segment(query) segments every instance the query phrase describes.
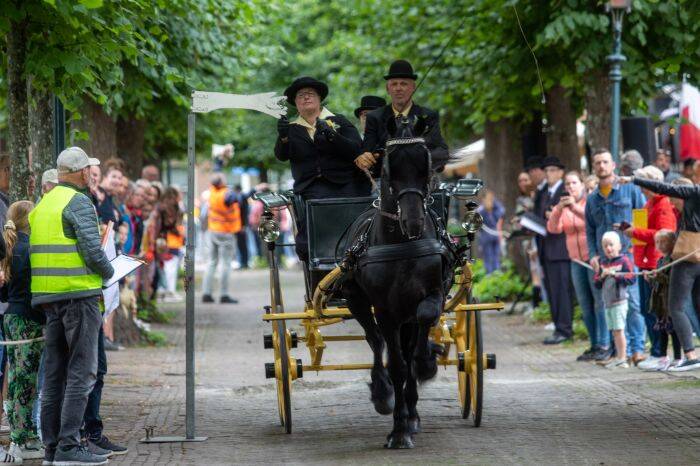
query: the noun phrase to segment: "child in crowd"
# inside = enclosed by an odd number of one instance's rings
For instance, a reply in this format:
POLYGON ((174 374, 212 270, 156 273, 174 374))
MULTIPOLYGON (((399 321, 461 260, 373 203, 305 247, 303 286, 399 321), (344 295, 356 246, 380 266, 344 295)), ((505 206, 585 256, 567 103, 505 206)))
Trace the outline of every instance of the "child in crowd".
POLYGON ((627 287, 633 284, 635 280, 633 273, 633 264, 627 256, 620 254, 621 248, 621 239, 616 231, 607 231, 602 237, 602 247, 606 257, 600 260, 600 268, 593 278, 597 288, 601 288, 603 297, 607 325, 613 334, 616 353, 614 358, 604 366, 609 369, 628 368, 629 364, 626 359, 626 340, 624 331, 628 313, 627 287))
MULTIPOLYGON (((652 366, 644 366, 640 362, 640 368, 652 371, 663 371, 669 368, 678 366, 682 361, 682 354, 680 340, 673 329, 668 304, 668 298, 670 275, 670 268, 659 272, 653 271, 645 272, 645 279, 653 284, 650 299, 650 310, 658 317, 656 326, 660 331, 662 358, 652 366), (666 356, 669 339, 671 335, 674 357, 672 361, 666 356)), ((656 270, 671 262, 671 254, 675 245, 676 237, 674 231, 663 229, 657 232, 654 237, 656 249, 664 255, 658 260, 656 270)))
MULTIPOLYGON (((8 302, 9 306, 5 313, 3 326, 7 341, 33 340, 41 337, 45 319, 44 313, 32 307, 30 287, 31 277, 29 241, 29 223, 28 216, 34 205, 31 201, 22 200, 12 204, 7 211, 7 219, 2 232, 7 248, 7 256, 0 263, 1 270, 4 275, 4 284, 0 290, 0 299, 8 302)), ((36 425, 32 415, 32 411, 37 395, 37 379, 43 345, 43 341, 34 341, 18 345, 8 346, 9 378, 8 390, 10 435, 11 444, 9 452, 18 464, 27 459, 38 459, 44 457, 44 449, 38 437, 36 425)))

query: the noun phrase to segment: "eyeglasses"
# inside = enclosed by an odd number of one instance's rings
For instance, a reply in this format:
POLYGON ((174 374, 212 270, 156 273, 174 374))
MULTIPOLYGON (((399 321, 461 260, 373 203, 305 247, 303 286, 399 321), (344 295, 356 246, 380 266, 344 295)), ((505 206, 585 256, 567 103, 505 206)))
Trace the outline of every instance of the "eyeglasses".
POLYGON ((315 97, 319 94, 313 91, 305 91, 303 92, 299 92, 296 94, 296 98, 301 98, 303 99, 308 97, 309 98, 315 97))

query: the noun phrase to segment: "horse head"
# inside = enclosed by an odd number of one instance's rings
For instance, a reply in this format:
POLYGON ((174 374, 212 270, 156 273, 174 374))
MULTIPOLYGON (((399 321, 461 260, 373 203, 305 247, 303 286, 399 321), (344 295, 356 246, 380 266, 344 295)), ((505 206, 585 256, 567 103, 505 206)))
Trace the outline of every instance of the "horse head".
POLYGON ((399 116, 395 119, 390 119, 387 126, 389 137, 386 144, 386 151, 382 168, 382 198, 395 204, 399 222, 402 233, 410 239, 417 239, 421 237, 425 224, 427 201, 430 195, 429 186, 432 174, 432 166, 430 153, 423 138, 428 128, 424 118, 399 116))

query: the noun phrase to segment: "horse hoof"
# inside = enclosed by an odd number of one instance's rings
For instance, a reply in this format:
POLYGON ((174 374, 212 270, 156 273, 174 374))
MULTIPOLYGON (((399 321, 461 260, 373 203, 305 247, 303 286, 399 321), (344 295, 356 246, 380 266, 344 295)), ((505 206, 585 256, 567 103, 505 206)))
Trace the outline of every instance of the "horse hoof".
POLYGON ((425 359, 423 358, 415 358, 413 362, 413 370, 417 380, 420 382, 423 382, 432 379, 437 373, 438 368, 436 360, 434 357, 425 359))
POLYGON ((408 425, 409 433, 412 435, 414 435, 422 432, 420 418, 418 417, 414 418, 410 418, 408 421, 408 425))
POLYGON ((396 433, 392 432, 388 437, 387 442, 384 446, 388 449, 410 449, 414 448, 414 444, 409 433, 396 433))
POLYGON ((382 415, 388 415, 393 413, 394 409, 394 395, 390 393, 390 396, 383 398, 373 398, 371 401, 373 402, 376 412, 382 415))

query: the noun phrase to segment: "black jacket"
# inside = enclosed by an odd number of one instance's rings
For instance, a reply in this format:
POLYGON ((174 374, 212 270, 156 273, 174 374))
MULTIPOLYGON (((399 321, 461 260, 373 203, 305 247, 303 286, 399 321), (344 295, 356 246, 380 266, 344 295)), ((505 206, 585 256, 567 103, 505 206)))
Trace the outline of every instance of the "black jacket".
POLYGON ((334 123, 336 127, 329 136, 317 130, 312 141, 308 133, 307 128, 297 124, 290 124, 288 141, 284 143, 278 136, 274 151, 276 158, 282 161, 290 161, 294 184, 294 193, 303 193, 315 180, 324 179, 331 183, 338 185, 345 185, 357 179, 362 173, 353 162, 360 153, 361 138, 356 128, 342 115, 335 115, 328 118, 334 123))
POLYGON ((29 236, 22 232, 17 232, 17 241, 12 252, 12 259, 10 267, 10 279, 0 290, 0 301, 10 303, 4 314, 16 314, 41 324, 45 323, 45 317, 43 313, 31 307, 31 293, 30 289, 31 281, 31 273, 29 249, 29 236))
POLYGON ((680 223, 679 229, 694 232, 700 232, 700 185, 675 185, 634 177, 634 184, 647 189, 656 193, 684 200, 684 206, 680 223))
MULTIPOLYGON (((557 234, 547 233, 547 236, 535 236, 541 261, 557 261, 570 260, 566 244, 565 233, 557 234)), ((536 192, 535 201, 534 213, 546 222, 546 212, 552 210, 554 206, 558 204, 564 190, 564 183, 562 182, 551 197, 549 194, 548 184, 536 192)))
MULTIPOLYGON (((424 136, 427 146, 431 153, 432 163, 433 168, 438 172, 442 171, 449 157, 448 147, 441 134, 438 113, 425 107, 413 103, 409 113, 409 118, 422 117, 427 118, 427 132, 424 136)), ((368 113, 366 117, 364 139, 362 145, 362 152, 375 152, 384 148, 388 138, 387 123, 395 115, 390 104, 368 113)), ((380 176, 381 159, 373 167, 372 171, 375 176, 380 176)))

